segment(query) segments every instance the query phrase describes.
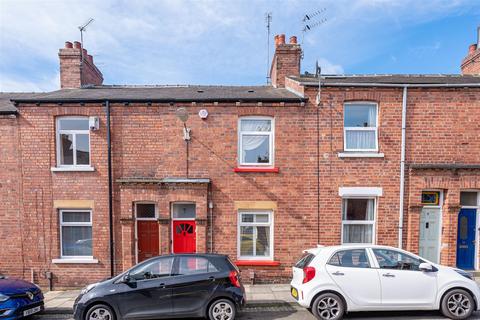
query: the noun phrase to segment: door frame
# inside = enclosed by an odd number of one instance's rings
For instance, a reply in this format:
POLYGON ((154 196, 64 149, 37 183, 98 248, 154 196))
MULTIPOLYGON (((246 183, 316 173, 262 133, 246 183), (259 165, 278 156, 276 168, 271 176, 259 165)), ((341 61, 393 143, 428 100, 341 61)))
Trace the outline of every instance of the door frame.
POLYGON ((156 202, 152 201, 135 201, 133 204, 134 208, 133 209, 134 213, 135 227, 135 235, 134 239, 135 245, 135 264, 138 264, 138 226, 137 221, 157 221, 158 219, 158 206, 156 202), (155 208, 155 217, 153 218, 137 218, 137 204, 153 204, 155 208))
MULTIPOLYGON (((437 256, 438 264, 441 264, 441 257, 442 245, 443 241, 442 240, 443 234, 442 230, 443 226, 443 210, 442 210, 444 198, 444 193, 442 189, 424 189, 420 192, 428 192, 430 191, 439 192, 439 204, 437 205, 423 205, 421 210, 425 208, 439 209, 439 213, 440 217, 439 221, 438 240, 438 247, 437 256)), ((420 227, 418 231, 418 237, 420 234, 420 227)), ((419 217, 419 227, 420 225, 420 221, 421 217, 419 217)), ((419 245, 420 244, 420 240, 419 239, 418 244, 419 245)), ((421 211, 420 213, 421 216, 421 211)))
MULTIPOLYGON (((171 248, 170 252, 174 254, 174 221, 195 221, 196 223, 197 211, 197 207, 196 202, 192 201, 175 201, 170 203, 170 215, 171 219, 170 228, 171 237, 170 235, 171 243, 171 248), (195 217, 193 218, 175 218, 173 214, 173 206, 176 204, 194 204, 195 206, 195 217)), ((196 236, 197 229, 197 226, 195 222, 195 229, 194 231, 196 236)), ((195 249, 197 245, 197 244, 196 240, 195 243, 195 249)))
MULTIPOLYGON (((479 256, 480 240, 480 232, 479 228, 480 224, 480 190, 476 189, 461 189, 460 192, 476 192, 477 194, 477 205, 475 206, 460 206, 460 210, 464 209, 476 209, 476 213, 475 240, 475 246, 474 251, 475 249, 474 262, 474 270, 479 270, 480 268, 479 256)), ((457 226, 458 224, 458 216, 461 212, 459 211, 457 215, 457 226)), ((457 239, 456 246, 458 242, 458 229, 457 231, 457 239)))

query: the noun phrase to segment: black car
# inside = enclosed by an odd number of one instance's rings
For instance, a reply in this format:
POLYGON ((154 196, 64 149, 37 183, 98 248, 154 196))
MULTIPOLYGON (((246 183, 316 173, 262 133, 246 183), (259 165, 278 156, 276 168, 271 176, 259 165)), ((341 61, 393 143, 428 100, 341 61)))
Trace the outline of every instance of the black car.
POLYGON ((76 299, 74 306, 74 319, 79 320, 152 319, 194 317, 206 317, 212 320, 233 320, 238 309, 245 304, 245 292, 240 280, 239 270, 226 255, 210 254, 172 254, 149 259, 135 266, 114 278, 87 286, 76 299))

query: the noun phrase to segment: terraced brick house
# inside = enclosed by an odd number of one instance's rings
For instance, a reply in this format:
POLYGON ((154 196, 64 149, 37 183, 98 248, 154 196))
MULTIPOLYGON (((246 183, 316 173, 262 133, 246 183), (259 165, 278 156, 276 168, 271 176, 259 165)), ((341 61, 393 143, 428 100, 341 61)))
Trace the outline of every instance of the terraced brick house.
POLYGON ((120 86, 103 84, 103 76, 86 50, 82 54, 80 42, 68 43, 59 51, 61 90, 31 94, 0 94, 0 235, 1 247, 0 272, 33 280, 43 286, 76 287, 116 274, 149 257, 174 252, 215 252, 228 254, 240 267, 245 281, 259 283, 288 281, 293 264, 307 247, 348 243, 374 243, 403 247, 436 262, 474 270, 479 268, 480 142, 480 102, 479 49, 474 44, 462 64, 462 73, 453 75, 329 75, 300 73, 301 47, 292 36, 287 43, 284 35, 275 36, 275 50, 271 70, 271 86, 120 86))

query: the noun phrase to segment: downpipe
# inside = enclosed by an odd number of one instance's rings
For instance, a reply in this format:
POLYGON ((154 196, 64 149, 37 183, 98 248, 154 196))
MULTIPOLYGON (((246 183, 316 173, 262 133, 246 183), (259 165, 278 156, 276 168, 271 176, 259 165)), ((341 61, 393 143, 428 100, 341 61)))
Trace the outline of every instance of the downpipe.
POLYGON ((401 134, 401 149, 400 172, 400 181, 399 204, 399 212, 398 235, 398 246, 401 250, 403 246, 403 230, 404 208, 404 200, 405 178, 405 164, 406 142, 406 127, 407 105, 407 86, 404 86, 403 89, 402 111, 401 134))

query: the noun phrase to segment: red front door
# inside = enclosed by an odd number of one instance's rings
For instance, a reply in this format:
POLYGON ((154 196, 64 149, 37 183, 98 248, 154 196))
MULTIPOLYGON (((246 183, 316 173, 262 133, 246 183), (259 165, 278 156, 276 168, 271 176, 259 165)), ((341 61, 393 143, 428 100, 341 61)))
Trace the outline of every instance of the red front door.
POLYGON ((196 224, 195 220, 187 220, 189 221, 181 220, 173 220, 173 253, 196 253, 196 224))
POLYGON ((159 234, 158 225, 157 221, 145 221, 137 220, 137 227, 138 249, 138 263, 149 258, 159 255, 159 234))

